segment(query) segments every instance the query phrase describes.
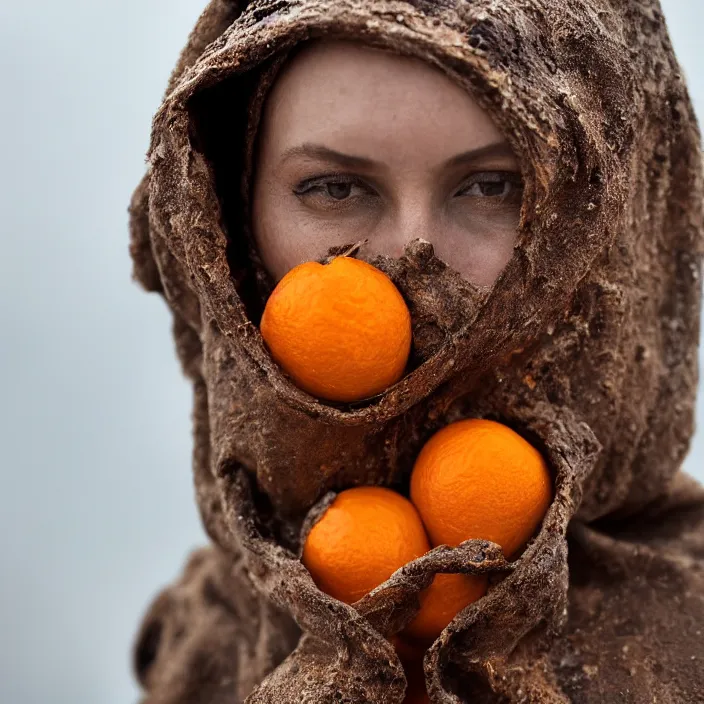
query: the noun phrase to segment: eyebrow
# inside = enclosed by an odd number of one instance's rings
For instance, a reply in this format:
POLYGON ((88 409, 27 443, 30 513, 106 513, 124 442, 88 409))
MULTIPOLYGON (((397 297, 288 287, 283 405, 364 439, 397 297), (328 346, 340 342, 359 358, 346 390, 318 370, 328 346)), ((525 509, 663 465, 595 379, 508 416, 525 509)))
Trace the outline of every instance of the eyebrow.
POLYGON ((508 143, 504 141, 500 141, 486 145, 477 149, 467 151, 459 154, 446 161, 444 167, 462 165, 473 162, 486 157, 515 157, 515 154, 508 143))
POLYGON ((367 168, 378 166, 379 162, 363 157, 355 156, 336 151, 319 144, 305 143, 301 145, 293 147, 285 151, 282 156, 281 163, 284 163, 292 158, 301 156, 305 157, 314 158, 336 163, 343 167, 352 168, 367 168))
MULTIPOLYGON (((284 163, 292 158, 301 156, 311 158, 320 159, 337 164, 346 168, 370 168, 382 166, 380 162, 364 157, 347 154, 331 149, 320 144, 306 143, 287 149, 283 154, 280 163, 284 163)), ((508 142, 501 141, 489 144, 482 147, 464 152, 452 157, 443 164, 441 168, 453 167, 470 164, 486 157, 516 157, 508 142)))

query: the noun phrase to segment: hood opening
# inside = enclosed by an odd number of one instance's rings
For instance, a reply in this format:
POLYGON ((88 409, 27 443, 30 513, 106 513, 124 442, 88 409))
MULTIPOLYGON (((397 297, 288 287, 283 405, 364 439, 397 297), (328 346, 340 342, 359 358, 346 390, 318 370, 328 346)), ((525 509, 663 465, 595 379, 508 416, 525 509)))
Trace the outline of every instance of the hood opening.
POLYGON ((233 75, 195 95, 188 104, 192 131, 191 136, 194 148, 202 153, 211 171, 211 177, 220 208, 220 224, 227 238, 227 261, 235 287, 250 320, 255 326, 259 325, 270 286, 250 236, 249 211, 242 175, 247 172, 247 139, 250 127, 250 104, 260 82, 262 70, 233 75))

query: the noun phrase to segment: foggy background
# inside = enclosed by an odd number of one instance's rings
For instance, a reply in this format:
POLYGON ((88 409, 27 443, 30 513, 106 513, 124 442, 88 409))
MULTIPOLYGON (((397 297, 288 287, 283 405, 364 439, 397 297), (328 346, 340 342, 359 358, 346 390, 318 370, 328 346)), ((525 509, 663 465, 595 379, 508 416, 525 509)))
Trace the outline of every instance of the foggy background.
MULTIPOLYGON (((1 0, 0 31, 2 169, 0 173, 0 450, 2 454, 0 504, 0 702, 7 704, 126 704, 139 697, 129 669, 129 651, 142 613, 157 590, 177 575, 189 550, 205 541, 196 512, 191 476, 191 393, 177 366, 167 310, 160 297, 142 292, 130 279, 126 209, 132 191, 143 174, 151 118, 160 101, 170 71, 205 0, 79 0, 16 2, 1 0)), ((669 0, 662 3, 698 114, 704 110, 704 56, 701 51, 704 2, 669 0)), ((704 433, 698 433, 686 467, 704 481, 704 433)), ((699 419, 704 418, 704 403, 699 395, 699 419)))

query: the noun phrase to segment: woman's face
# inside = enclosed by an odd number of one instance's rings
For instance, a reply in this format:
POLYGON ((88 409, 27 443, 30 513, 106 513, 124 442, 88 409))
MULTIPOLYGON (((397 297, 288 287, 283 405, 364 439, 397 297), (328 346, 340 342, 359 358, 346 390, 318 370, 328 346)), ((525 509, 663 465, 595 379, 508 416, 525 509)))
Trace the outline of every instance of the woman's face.
POLYGON ((265 103, 260 132, 253 193, 253 233, 265 266, 277 281, 296 264, 325 257, 330 247, 369 239, 363 253, 400 257, 407 242, 419 237, 433 243, 437 256, 477 285, 491 286, 512 255, 521 206, 522 184, 518 162, 501 133, 469 94, 438 70, 421 61, 342 41, 316 41, 296 55, 282 70, 265 103))

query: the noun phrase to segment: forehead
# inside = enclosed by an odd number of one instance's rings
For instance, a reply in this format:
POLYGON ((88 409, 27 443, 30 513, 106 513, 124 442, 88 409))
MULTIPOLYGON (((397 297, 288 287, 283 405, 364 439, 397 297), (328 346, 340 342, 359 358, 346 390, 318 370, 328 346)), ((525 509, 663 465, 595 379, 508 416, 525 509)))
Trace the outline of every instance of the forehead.
POLYGON ((419 59, 400 55, 354 42, 339 40, 316 40, 301 48, 282 69, 270 92, 264 111, 264 120, 269 139, 281 142, 283 148, 300 141, 321 140, 341 140, 377 137, 437 142, 436 148, 457 150, 457 145, 470 146, 499 140, 501 136, 488 114, 482 110, 469 93, 437 68, 419 59))

